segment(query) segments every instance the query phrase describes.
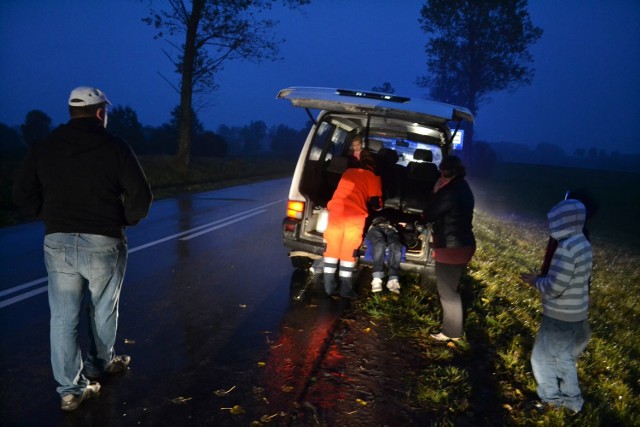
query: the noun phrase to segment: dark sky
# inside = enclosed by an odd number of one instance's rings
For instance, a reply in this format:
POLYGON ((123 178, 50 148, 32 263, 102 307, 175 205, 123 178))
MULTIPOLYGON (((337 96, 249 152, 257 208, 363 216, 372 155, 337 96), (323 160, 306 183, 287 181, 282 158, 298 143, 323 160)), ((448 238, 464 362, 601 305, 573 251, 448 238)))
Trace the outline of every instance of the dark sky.
MULTIPOLYGON (((640 152, 640 137, 635 123, 640 111, 640 0, 529 0, 529 11, 534 24, 545 30, 542 39, 531 47, 536 71, 533 84, 511 93, 498 93, 478 111, 476 126, 476 138, 492 142, 506 141, 526 144, 551 143, 562 145, 570 154, 577 148, 597 147, 607 151, 640 152)), ((179 103, 178 94, 160 75, 178 83, 178 78, 161 49, 172 49, 166 42, 153 39, 154 31, 141 21, 148 9, 148 0, 1 0, 0 9, 0 122, 11 126, 23 123, 28 110, 39 109, 51 116, 54 126, 67 120, 66 103, 70 89, 79 85, 94 85, 104 90, 115 105, 129 106, 137 112, 141 124, 157 126, 169 120, 170 111, 179 103)), ((301 129, 308 119, 304 111, 292 108, 287 101, 274 99, 279 89, 290 86, 323 86, 368 90, 389 81, 399 95, 421 97, 426 93, 414 83, 425 71, 425 36, 417 22, 423 0, 315 0, 299 12, 275 7, 274 13, 280 21, 276 31, 286 41, 281 47, 282 61, 257 64, 250 62, 229 63, 218 77, 220 90, 198 99, 199 117, 206 129, 215 130, 221 124, 243 126, 254 120, 263 120, 270 126, 282 123, 301 129)))

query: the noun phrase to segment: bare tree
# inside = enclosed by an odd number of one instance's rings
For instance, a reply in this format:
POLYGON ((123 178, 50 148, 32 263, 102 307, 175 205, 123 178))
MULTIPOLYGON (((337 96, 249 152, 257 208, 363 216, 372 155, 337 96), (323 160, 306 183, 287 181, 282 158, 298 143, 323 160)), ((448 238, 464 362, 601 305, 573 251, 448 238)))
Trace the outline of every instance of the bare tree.
MULTIPOLYGON (((150 15, 142 20, 158 30, 156 38, 170 38, 175 35, 183 35, 184 41, 180 46, 169 41, 178 52, 178 56, 165 52, 176 68, 176 72, 181 76, 179 91, 180 95, 180 128, 178 149, 176 157, 178 165, 188 168, 190 160, 192 106, 194 93, 201 93, 215 90, 217 86, 215 78, 228 60, 247 60, 258 62, 277 59, 279 40, 274 39, 273 28, 279 22, 275 20, 261 17, 263 13, 269 11, 276 0, 192 0, 188 2, 181 0, 169 0, 167 9, 158 11, 151 9, 150 15)), ((311 0, 281 0, 281 2, 291 7, 308 4, 311 0)))

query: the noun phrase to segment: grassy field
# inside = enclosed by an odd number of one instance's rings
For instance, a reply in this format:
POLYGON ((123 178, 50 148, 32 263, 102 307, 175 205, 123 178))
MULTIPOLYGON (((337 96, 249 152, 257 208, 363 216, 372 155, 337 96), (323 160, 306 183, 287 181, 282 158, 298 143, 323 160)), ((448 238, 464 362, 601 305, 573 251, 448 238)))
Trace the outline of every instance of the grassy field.
MULTIPOLYGON (((193 158, 190 168, 186 172, 175 167, 172 157, 166 156, 140 156, 139 160, 149 180, 155 200, 161 199, 183 193, 212 190, 218 188, 227 187, 245 182, 292 175, 295 164, 295 160, 267 157, 217 158, 193 158)), ((0 227, 17 224, 26 220, 15 209, 11 201, 11 189, 15 175, 21 160, 14 159, 0 160, 0 227)))
POLYGON ((427 359, 429 367, 416 375, 413 394, 414 404, 433 416, 434 425, 638 426, 640 421, 640 327, 637 322, 640 317, 640 256, 638 228, 640 175, 535 167, 527 165, 500 165, 492 179, 471 184, 482 200, 476 212, 474 227, 479 247, 463 280, 461 290, 466 311, 465 340, 445 345, 429 340, 428 335, 440 326, 440 307, 437 295, 417 285, 417 280, 410 275, 402 278, 408 284, 400 297, 374 296, 358 302, 356 308, 376 319, 385 319, 397 334, 418 346, 427 359), (581 413, 574 415, 562 410, 548 410, 541 414, 528 408, 528 403, 537 399, 529 358, 540 319, 539 293, 518 281, 519 272, 539 269, 548 237, 544 213, 564 195, 564 189, 577 187, 590 188, 602 206, 590 225, 594 250, 594 265, 590 316, 593 336, 578 365, 580 383, 586 403, 581 413))

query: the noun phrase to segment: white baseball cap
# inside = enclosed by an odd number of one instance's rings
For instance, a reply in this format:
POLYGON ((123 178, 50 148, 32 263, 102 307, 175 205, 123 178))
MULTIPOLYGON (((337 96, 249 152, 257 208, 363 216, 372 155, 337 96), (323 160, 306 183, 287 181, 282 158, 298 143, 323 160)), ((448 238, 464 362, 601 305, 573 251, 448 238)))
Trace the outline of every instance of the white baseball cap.
POLYGON ((72 90, 68 102, 69 106, 80 107, 104 103, 111 105, 111 102, 107 98, 105 94, 99 89, 91 87, 85 86, 80 86, 72 90))

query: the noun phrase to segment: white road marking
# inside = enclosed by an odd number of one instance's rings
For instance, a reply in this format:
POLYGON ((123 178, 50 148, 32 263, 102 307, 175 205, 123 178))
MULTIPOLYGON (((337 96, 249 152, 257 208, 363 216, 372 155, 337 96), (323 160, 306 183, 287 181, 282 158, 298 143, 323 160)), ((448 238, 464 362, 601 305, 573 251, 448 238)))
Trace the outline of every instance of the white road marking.
MULTIPOLYGON (((282 199, 268 204, 229 216, 225 218, 178 233, 129 249, 129 254, 151 247, 172 239, 188 240, 260 214, 266 212, 265 208, 282 202, 287 199, 282 199)), ((12 305, 16 303, 47 291, 46 285, 4 300, 0 302, 0 309, 12 305)), ((42 283, 47 282, 47 277, 43 277, 2 291, 0 291, 0 297, 22 291, 42 283)))

